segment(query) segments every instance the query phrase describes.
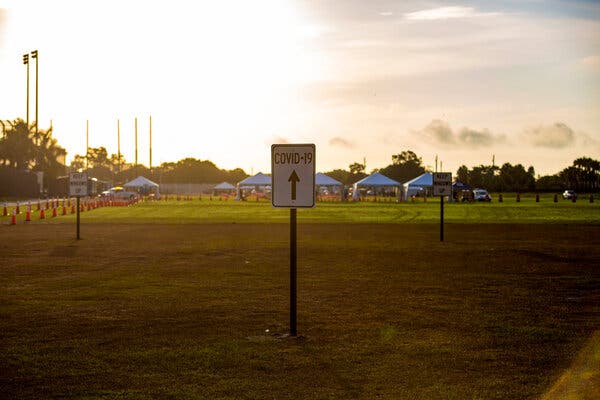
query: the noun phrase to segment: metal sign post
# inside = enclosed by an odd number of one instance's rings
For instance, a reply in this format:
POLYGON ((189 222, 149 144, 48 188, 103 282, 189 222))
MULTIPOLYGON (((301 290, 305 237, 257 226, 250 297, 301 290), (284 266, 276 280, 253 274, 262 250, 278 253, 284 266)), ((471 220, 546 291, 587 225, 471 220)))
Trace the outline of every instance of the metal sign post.
POLYGON ((297 208, 310 208, 315 206, 315 144, 273 144, 272 149, 272 207, 290 208, 290 336, 297 337, 297 208))
POLYGON ((76 205, 77 209, 76 218, 76 236, 77 240, 80 240, 80 196, 77 196, 76 199, 76 205))
POLYGON ((76 225, 76 234, 77 240, 80 240, 80 200, 81 196, 87 195, 88 183, 87 173, 70 173, 69 188, 69 195, 76 197, 77 212, 76 225))
POLYGON ((440 196, 440 241, 443 242, 444 240, 444 196, 452 196, 452 174, 447 172, 439 172, 433 173, 433 196, 440 196))

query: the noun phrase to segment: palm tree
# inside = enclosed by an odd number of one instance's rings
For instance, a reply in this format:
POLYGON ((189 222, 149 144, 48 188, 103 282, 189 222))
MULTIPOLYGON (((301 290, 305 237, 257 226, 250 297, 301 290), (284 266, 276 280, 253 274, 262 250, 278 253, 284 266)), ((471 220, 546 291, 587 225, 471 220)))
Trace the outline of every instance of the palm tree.
POLYGON ((47 130, 38 130, 37 138, 33 139, 37 141, 35 163, 34 169, 37 171, 44 171, 48 177, 55 178, 65 173, 65 158, 67 153, 65 149, 58 145, 58 143, 56 139, 52 137, 52 127, 47 130))
POLYGON ((31 139, 29 128, 23 120, 17 119, 18 120, 8 122, 8 129, 5 128, 3 137, 0 140, 0 160, 3 166, 11 167, 15 169, 25 169, 31 166, 35 157, 35 146, 31 139))

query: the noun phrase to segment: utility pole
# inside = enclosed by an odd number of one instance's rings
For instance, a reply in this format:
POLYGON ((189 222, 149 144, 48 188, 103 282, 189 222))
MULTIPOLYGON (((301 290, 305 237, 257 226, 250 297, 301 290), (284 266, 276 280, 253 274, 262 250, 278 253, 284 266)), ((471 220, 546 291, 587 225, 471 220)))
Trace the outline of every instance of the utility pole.
POLYGON ((151 173, 152 171, 152 118, 153 117, 149 116, 149 167, 151 173))
POLYGON ((89 151, 89 120, 86 120, 86 170, 88 169, 89 163, 88 157, 89 151))
POLYGON ((135 165, 137 171, 138 159, 138 139, 137 120, 137 116, 135 119, 135 165))
POLYGON ((436 153, 435 160, 435 172, 438 172, 438 157, 436 153))
POLYGON ((27 65, 26 84, 26 117, 27 129, 29 129, 29 54, 24 54, 23 57, 23 64, 27 65))
POLYGON ((118 142, 118 165, 118 171, 121 172, 121 160, 120 141, 120 122, 118 118, 117 120, 117 124, 118 142))

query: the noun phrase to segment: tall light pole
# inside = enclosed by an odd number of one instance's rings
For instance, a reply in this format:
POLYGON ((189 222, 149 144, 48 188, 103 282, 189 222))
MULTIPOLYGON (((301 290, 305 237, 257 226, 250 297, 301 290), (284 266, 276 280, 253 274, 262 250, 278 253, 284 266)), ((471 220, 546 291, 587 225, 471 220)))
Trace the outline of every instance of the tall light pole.
POLYGON ((88 157, 89 151, 89 120, 86 120, 86 170, 88 169, 89 161, 88 162, 89 155, 88 157))
POLYGON ((151 173, 152 171, 152 118, 153 117, 149 116, 149 167, 151 173))
POLYGON ((135 117, 135 164, 136 170, 137 172, 138 158, 138 142, 137 117, 135 117))
POLYGON ((23 64, 27 65, 26 86, 26 91, 27 89, 26 96, 26 117, 27 129, 29 129, 29 54, 24 54, 23 57, 23 64))
POLYGON ((117 120, 117 124, 118 142, 118 165, 118 171, 120 174, 121 170, 121 160, 120 141, 120 122, 118 118, 117 120))
POLYGON ((38 52, 39 51, 35 50, 31 53, 32 58, 36 59, 36 80, 35 95, 36 99, 35 112, 35 134, 36 140, 38 140, 39 142, 38 135, 38 128, 39 124, 38 113, 38 62, 39 64, 38 57, 38 52))

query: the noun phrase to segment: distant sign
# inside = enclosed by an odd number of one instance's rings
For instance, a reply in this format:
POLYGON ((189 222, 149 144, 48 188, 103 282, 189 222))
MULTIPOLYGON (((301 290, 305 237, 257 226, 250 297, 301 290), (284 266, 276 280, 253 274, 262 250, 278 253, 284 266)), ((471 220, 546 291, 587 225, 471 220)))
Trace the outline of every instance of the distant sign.
POLYGON ((88 183, 87 173, 70 173, 70 187, 69 192, 70 196, 74 196, 78 197, 87 195, 87 191, 88 183))
POLYGON ((439 172, 433 173, 433 196, 450 196, 452 192, 452 174, 449 172, 439 172))
POLYGON ((299 208, 315 207, 315 144, 272 144, 272 205, 276 207, 299 208))

